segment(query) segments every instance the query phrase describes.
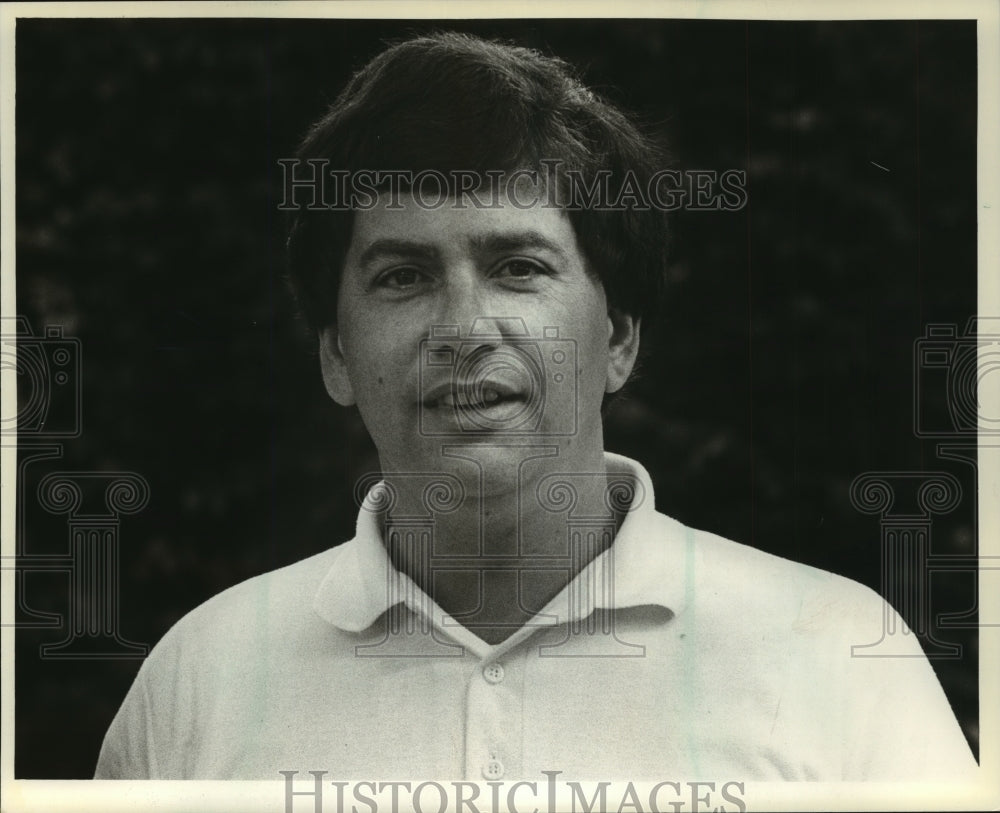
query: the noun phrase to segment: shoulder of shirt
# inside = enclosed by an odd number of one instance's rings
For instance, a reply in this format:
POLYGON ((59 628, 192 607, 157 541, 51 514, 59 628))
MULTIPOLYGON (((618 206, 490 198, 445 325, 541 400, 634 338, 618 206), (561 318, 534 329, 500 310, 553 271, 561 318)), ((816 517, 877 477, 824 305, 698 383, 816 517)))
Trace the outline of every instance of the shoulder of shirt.
POLYGON ((799 632, 827 633, 834 629, 845 636, 880 633, 885 601, 876 591, 850 578, 730 540, 710 532, 692 529, 665 515, 656 513, 656 521, 663 538, 688 540, 684 559, 686 588, 693 606, 702 613, 723 614, 730 623, 736 617, 749 624, 790 624, 799 632))
POLYGON ((150 655, 148 661, 165 655, 164 650, 226 646, 233 647, 250 636, 288 639, 295 630, 307 624, 321 623, 312 610, 312 601, 320 583, 341 554, 342 546, 336 546, 286 566, 251 577, 216 594, 181 617, 166 633, 150 655))

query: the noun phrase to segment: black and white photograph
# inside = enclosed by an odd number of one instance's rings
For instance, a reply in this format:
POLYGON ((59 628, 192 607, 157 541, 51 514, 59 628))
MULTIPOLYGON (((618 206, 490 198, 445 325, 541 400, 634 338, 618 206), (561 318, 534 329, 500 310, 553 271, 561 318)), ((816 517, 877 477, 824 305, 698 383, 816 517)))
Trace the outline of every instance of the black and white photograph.
POLYGON ((995 511, 1000 479, 1000 301, 997 270, 998 6, 974 1, 936 10, 883 1, 853 18, 838 4, 708 4, 649 4, 586 16, 563 6, 318 4, 9 5, 3 10, 3 318, 3 811, 101 809, 324 811, 744 811, 758 809, 994 809, 1000 800, 997 710, 1000 562, 995 511))

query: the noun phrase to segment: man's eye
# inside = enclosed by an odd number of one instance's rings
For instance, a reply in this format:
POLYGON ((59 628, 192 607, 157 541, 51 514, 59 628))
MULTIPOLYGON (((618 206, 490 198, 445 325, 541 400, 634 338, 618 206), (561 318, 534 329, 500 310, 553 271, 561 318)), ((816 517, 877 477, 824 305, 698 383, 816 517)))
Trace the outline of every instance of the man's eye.
POLYGON ((499 275, 508 278, 518 280, 527 280, 541 276, 546 276, 548 272, 545 267, 538 263, 526 260, 517 259, 508 261, 503 264, 499 270, 499 275))
POLYGON ((420 271, 414 268, 403 267, 389 270, 380 275, 377 279, 377 286, 393 289, 406 289, 411 288, 418 284, 422 279, 422 275, 420 271))

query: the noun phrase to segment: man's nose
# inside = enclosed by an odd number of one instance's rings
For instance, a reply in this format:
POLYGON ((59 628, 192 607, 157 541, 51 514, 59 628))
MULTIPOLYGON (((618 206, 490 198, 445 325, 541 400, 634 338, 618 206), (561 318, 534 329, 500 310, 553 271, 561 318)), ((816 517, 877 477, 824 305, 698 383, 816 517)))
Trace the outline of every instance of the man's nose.
POLYGON ((480 340, 485 344, 497 345, 506 338, 526 334, 524 323, 516 314, 509 313, 509 303, 505 304, 503 300, 476 271, 469 269, 458 271, 452 275, 443 293, 435 319, 436 327, 451 327, 446 331, 433 331, 438 334, 444 333, 458 340, 480 340))

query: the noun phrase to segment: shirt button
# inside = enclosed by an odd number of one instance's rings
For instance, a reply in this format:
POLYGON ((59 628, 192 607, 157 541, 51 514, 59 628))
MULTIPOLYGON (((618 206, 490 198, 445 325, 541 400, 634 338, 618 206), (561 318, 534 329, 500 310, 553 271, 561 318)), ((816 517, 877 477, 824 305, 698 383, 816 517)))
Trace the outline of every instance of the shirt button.
POLYGON ((504 669, 500 664, 494 663, 486 666, 483 670, 483 678, 489 683, 494 685, 502 682, 504 675, 504 669))
POLYGON ((482 770, 482 774, 485 779, 492 780, 496 780, 503 777, 505 770, 503 765, 499 760, 493 759, 483 765, 482 770))

